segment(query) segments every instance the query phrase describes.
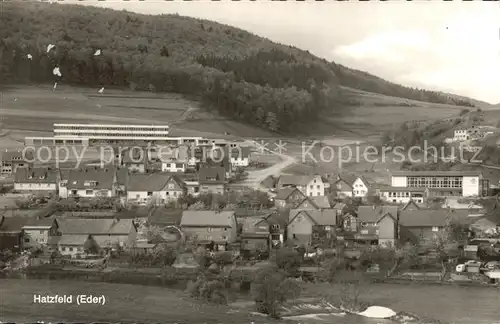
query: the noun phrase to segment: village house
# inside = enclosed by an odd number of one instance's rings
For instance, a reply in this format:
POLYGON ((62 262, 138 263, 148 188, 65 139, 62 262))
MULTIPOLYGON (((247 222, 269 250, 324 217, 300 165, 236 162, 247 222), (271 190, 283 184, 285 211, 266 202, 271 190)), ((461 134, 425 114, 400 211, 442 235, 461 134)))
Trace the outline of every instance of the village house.
POLYGON ((0 251, 7 250, 14 252, 19 252, 24 249, 23 232, 22 228, 27 221, 26 217, 10 217, 0 216, 0 251))
POLYGON ((356 179, 355 177, 348 175, 338 175, 336 181, 335 181, 333 190, 336 194, 337 198, 343 199, 342 198, 352 197, 353 195, 353 184, 356 179))
POLYGON ((266 252, 269 250, 270 234, 270 230, 269 225, 264 217, 260 216, 252 216, 250 217, 239 218, 239 222, 241 223, 241 250, 251 252, 249 253, 262 252, 266 252))
POLYGON ((313 196, 311 197, 304 197, 304 199, 292 208, 295 209, 330 209, 331 207, 327 196, 313 196))
POLYGON ((24 247, 33 247, 46 246, 52 236, 58 236, 58 223, 56 219, 30 219, 24 224, 22 228, 24 232, 24 247))
POLYGON ((464 141, 469 139, 469 131, 466 129, 456 129, 458 130, 454 130, 454 135, 453 140, 456 141, 464 141))
POLYGON ((294 187, 300 190, 304 195, 309 196, 325 196, 325 188, 321 176, 317 175, 305 176, 283 175, 279 177, 277 188, 280 189, 288 187, 294 187))
POLYGON ((233 167, 248 167, 249 163, 250 155, 251 154, 250 147, 242 147, 238 146, 238 147, 230 149, 230 163, 231 163, 233 167))
POLYGON ((353 189, 353 197, 358 198, 365 198, 368 196, 369 192, 370 186, 368 182, 364 177, 360 176, 354 180, 354 181, 352 185, 353 189))
POLYGON ((184 180, 184 182, 186 189, 186 193, 191 196, 196 197, 200 195, 200 186, 199 181, 193 180, 184 180))
POLYGON ((443 231, 450 222, 455 222, 464 223, 468 222, 468 210, 438 209, 420 209, 416 210, 402 210, 399 216, 400 238, 401 242, 423 243, 427 243, 431 242, 437 238, 439 234, 443 231))
POLYGON ((169 201, 177 200, 184 195, 186 191, 183 181, 175 175, 166 173, 148 173, 144 174, 130 174, 127 186, 127 201, 131 203, 140 204, 146 204, 161 205, 166 203, 169 201))
POLYGON ((224 168, 219 166, 209 166, 205 165, 200 167, 198 175, 199 179, 198 181, 200 186, 200 193, 204 193, 223 194, 226 189, 226 180, 224 168))
POLYGON ((122 153, 121 164, 127 168, 130 172, 145 173, 148 167, 149 158, 146 151, 140 148, 131 148, 133 149, 123 151, 122 153))
POLYGON ((160 157, 159 157, 162 164, 161 169, 164 172, 170 172, 174 173, 177 172, 182 173, 186 172, 188 167, 189 157, 189 147, 185 145, 180 145, 174 149, 172 149, 167 152, 162 151, 160 157))
POLYGON ((298 189, 294 187, 286 187, 278 190, 274 199, 275 207, 282 209, 291 209, 299 203, 303 201, 306 196, 298 189))
POLYGON ((330 209, 325 209, 321 210, 290 210, 289 217, 289 223, 287 227, 287 237, 289 242, 295 246, 310 246, 313 244, 318 244, 335 239, 336 235, 337 219, 335 211, 330 209))
POLYGON ((424 203, 429 194, 428 188, 412 188, 390 187, 381 188, 377 190, 381 199, 386 202, 394 204, 405 204, 412 200, 418 203, 424 203))
POLYGON ((95 254, 99 251, 86 251, 86 245, 90 245, 90 242, 93 242, 94 246, 98 246, 92 236, 88 234, 82 234, 80 235, 65 235, 53 236, 49 242, 49 246, 53 249, 58 251, 64 257, 76 258, 80 257, 84 257, 91 254, 95 254))
POLYGON ((229 244, 236 242, 238 234, 238 227, 234 211, 212 211, 208 210, 194 211, 183 211, 180 226, 187 238, 198 244, 209 244, 213 242, 216 250, 225 250, 229 244))
POLYGON ((116 171, 116 181, 117 179, 115 190, 116 188, 116 196, 121 197, 125 197, 127 192, 126 187, 129 181, 129 178, 130 174, 128 169, 126 168, 121 168, 116 171))
POLYGON ((14 181, 14 190, 19 192, 37 194, 48 196, 54 194, 58 193, 59 171, 48 168, 18 168, 16 171, 14 181))
POLYGON ((85 197, 89 198, 102 197, 116 197, 116 185, 117 181, 116 170, 113 168, 96 168, 88 167, 82 169, 70 170, 66 180, 63 178, 60 184, 59 196, 62 198, 75 197, 85 197))
POLYGON ((1 154, 2 162, 1 174, 8 175, 15 174, 18 168, 27 168, 33 166, 34 159, 34 155, 32 151, 20 151, 22 150, 12 151, 7 150, 1 154))
MULTIPOLYGON (((266 224, 269 228, 270 235, 269 240, 270 244, 270 248, 274 249, 278 249, 282 247, 287 238, 286 233, 289 215, 289 211, 275 211, 263 217, 262 222, 266 224)), ((260 223, 255 225, 260 226, 260 223)))
POLYGON ((398 222, 397 215, 393 215, 392 213, 386 213, 377 221, 378 235, 378 245, 385 247, 395 247, 397 242, 398 236, 398 222))
POLYGON ((358 232, 359 228, 358 227, 358 221, 357 217, 350 213, 347 213, 340 216, 340 222, 339 220, 340 229, 344 232, 353 233, 358 232))
POLYGON ((232 178, 233 173, 233 169, 232 165, 230 161, 229 148, 227 147, 214 146, 211 151, 210 155, 206 159, 206 164, 213 166, 220 166, 224 168, 226 179, 232 178))
POLYGON ((129 248, 135 245, 137 234, 137 228, 132 219, 87 219, 67 218, 65 219, 58 219, 59 231, 61 234, 61 239, 56 243, 61 254, 68 254, 72 255, 81 252, 79 248, 77 252, 71 248, 70 244, 77 243, 82 245, 86 242, 90 235, 101 249, 129 248), (66 241, 68 244, 67 248, 65 245, 66 241))
MULTIPOLYGON (((355 240, 366 243, 374 244, 378 244, 380 230, 379 225, 380 225, 379 221, 387 214, 391 215, 393 219, 398 219, 399 211, 397 206, 359 206, 357 212, 357 227, 359 231, 357 235, 355 235, 355 240)), ((385 221, 381 224, 386 224, 389 223, 385 221)), ((384 230, 384 234, 388 233, 384 230)))

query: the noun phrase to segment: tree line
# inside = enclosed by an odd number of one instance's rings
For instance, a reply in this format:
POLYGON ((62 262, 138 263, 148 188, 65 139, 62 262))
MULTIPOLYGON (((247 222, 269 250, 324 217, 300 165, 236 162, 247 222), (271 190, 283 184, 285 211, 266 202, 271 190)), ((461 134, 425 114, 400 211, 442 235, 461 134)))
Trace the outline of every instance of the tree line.
POLYGON ((470 106, 469 102, 450 97, 437 92, 409 88, 391 83, 366 73, 350 69, 318 58, 307 52, 288 46, 280 45, 238 29, 208 21, 174 15, 149 16, 98 8, 58 4, 28 3, 19 4, 9 3, 4 6, 4 18, 0 23, 0 83, 60 83, 96 87, 129 87, 134 90, 180 93, 201 100, 207 108, 221 115, 276 132, 287 133, 304 131, 325 112, 342 113, 343 101, 340 85, 388 95, 431 102, 470 106), (52 70, 57 65, 63 77, 54 77, 52 70), (47 53, 47 44, 54 44, 55 48, 47 53), (100 56, 93 55, 98 48, 103 52, 100 56))

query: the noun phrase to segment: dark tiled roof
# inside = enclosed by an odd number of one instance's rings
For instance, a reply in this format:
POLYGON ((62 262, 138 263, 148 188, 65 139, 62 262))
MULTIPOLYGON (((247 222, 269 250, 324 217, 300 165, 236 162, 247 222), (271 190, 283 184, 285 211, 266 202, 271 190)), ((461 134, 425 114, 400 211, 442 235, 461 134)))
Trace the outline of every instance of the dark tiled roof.
POLYGON ((232 227, 233 225, 234 211, 225 211, 219 212, 202 210, 204 211, 183 211, 182 216, 181 222, 181 226, 220 227, 232 227))
POLYGON ((284 229, 288 223, 289 216, 289 212, 287 211, 276 211, 266 216, 268 217, 264 217, 264 220, 270 225, 274 225, 276 224, 280 226, 280 228, 284 229))
POLYGON ((113 168, 84 168, 86 169, 75 170, 71 170, 68 178, 67 189, 112 189, 113 185, 113 182, 116 170, 113 168), (95 181, 95 185, 85 186, 85 183, 89 181, 95 181))
POLYGON ((130 174, 129 179, 127 186, 127 191, 159 191, 165 187, 171 178, 172 179, 177 182, 179 186, 183 187, 183 182, 179 178, 174 175, 167 173, 156 173, 142 174, 130 174))
POLYGON ((8 217, 2 216, 2 218, 0 218, 0 233, 4 232, 21 232, 23 227, 26 223, 30 221, 30 218, 24 217, 8 217))
POLYGON ((32 218, 28 220, 24 225, 25 228, 34 227, 51 227, 55 222, 57 225, 57 221, 56 220, 52 218, 49 218, 37 219, 32 218))
POLYGON ((200 184, 204 183, 209 184, 220 184, 225 183, 225 171, 223 167, 213 166, 208 166, 204 165, 206 166, 201 166, 199 170, 199 180, 200 184), (216 180, 211 180, 211 179, 215 179, 216 180))
POLYGON ((468 223, 468 210, 457 210, 439 209, 435 210, 429 209, 421 209, 419 210, 408 210, 402 211, 399 217, 399 221, 402 226, 411 227, 436 227, 445 226, 447 222, 450 218, 455 221, 462 223, 468 223))
POLYGON ((122 152, 122 163, 127 164, 141 163, 140 164, 146 163, 148 158, 146 150, 135 148, 137 149, 133 149, 127 150, 122 152))
POLYGON ((60 230, 63 235, 72 234, 107 234, 128 235, 134 226, 132 221, 124 219, 123 220, 109 219, 61 219, 58 221, 60 230))
POLYGON ((295 209, 290 211, 289 220, 291 221, 301 212, 306 214, 318 225, 326 226, 329 225, 334 226, 337 222, 336 223, 337 218, 336 211, 332 209, 310 210, 299 210, 295 209))
POLYGON ((315 196, 311 197, 308 197, 317 207, 323 209, 327 209, 331 208, 331 206, 327 196, 315 196))
POLYGON ((15 176, 15 182, 18 183, 57 183, 58 171, 47 168, 40 167, 42 168, 17 168, 15 176))
POLYGON ((25 150, 24 154, 22 150, 14 150, 16 151, 8 150, 10 151, 5 151, 1 153, 1 160, 7 162, 22 161, 29 160, 27 161, 31 161, 35 158, 34 157, 33 151, 29 150, 25 150))
POLYGON ((279 179, 279 181, 280 185, 284 186, 291 185, 297 185, 304 186, 308 184, 311 180, 312 178, 311 176, 307 176, 287 175, 282 175, 279 179))
POLYGON ((360 222, 375 223, 386 213, 390 213, 394 218, 398 217, 398 206, 359 206, 357 212, 358 218, 360 222))
POLYGON ((285 188, 283 188, 277 191, 277 195, 273 198, 276 200, 286 200, 294 191, 298 190, 297 188, 287 187, 285 188))
POLYGON ((89 235, 81 234, 73 235, 69 234, 71 235, 64 235, 60 236, 57 242, 58 245, 79 246, 83 246, 89 237, 89 235))
POLYGON ((126 185, 128 182, 129 174, 129 170, 126 168, 121 168, 116 172, 117 180, 117 184, 120 185, 126 185))

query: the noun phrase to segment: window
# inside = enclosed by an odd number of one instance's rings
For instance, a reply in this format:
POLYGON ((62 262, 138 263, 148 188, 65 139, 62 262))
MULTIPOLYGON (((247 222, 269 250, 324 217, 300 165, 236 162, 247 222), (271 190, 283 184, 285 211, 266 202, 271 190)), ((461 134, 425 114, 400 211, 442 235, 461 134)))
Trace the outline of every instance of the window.
POLYGON ((433 228, 432 226, 432 231, 434 232, 438 232, 439 231, 439 227, 434 226, 433 228))
POLYGON ((319 190, 320 189, 320 185, 317 185, 317 189, 319 190))
POLYGON ((86 195, 92 195, 93 194, 93 190, 86 190, 86 195))
POLYGON ((24 241, 25 243, 29 243, 30 242, 29 238, 25 238, 24 241))
POLYGON ((173 183, 169 183, 168 185, 168 189, 174 189, 174 184, 173 183))
POLYGON ((44 234, 44 232, 45 231, 41 230, 40 229, 39 234, 44 234))
POLYGON ((151 196, 154 194, 151 192, 147 192, 147 196, 151 196))
POLYGON ((73 251, 73 247, 69 247, 69 251, 72 252, 73 251))
POLYGON ((310 189, 313 189, 313 185, 310 185, 310 189))
POLYGON ((314 193, 310 192, 309 196, 313 196, 313 194, 314 193))
POLYGON ((227 240, 227 236, 221 236, 222 241, 223 240, 227 240))

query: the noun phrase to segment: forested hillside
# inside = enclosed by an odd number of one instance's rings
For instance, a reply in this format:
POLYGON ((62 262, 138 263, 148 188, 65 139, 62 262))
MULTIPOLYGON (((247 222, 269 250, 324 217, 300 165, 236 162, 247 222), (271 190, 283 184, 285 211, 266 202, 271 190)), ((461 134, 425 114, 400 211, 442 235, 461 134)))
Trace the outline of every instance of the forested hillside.
POLYGON ((342 113, 342 109, 346 109, 340 85, 387 95, 438 103, 473 106, 470 102, 437 92, 409 88, 391 83, 364 72, 350 69, 313 56, 309 52, 275 43, 242 30, 213 22, 174 15, 147 16, 128 12, 84 6, 22 2, 18 3, 2 3, 3 13, 0 22, 0 77, 2 83, 46 83, 53 82, 96 87, 125 86, 131 89, 179 93, 198 98, 206 107, 226 116, 277 132, 285 133, 302 129, 321 117, 323 111, 342 113), (52 71, 55 66, 60 67, 61 77, 54 76, 52 71), (47 52, 48 44, 55 44, 54 48, 47 52), (93 55, 100 48, 101 55, 93 55))

